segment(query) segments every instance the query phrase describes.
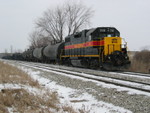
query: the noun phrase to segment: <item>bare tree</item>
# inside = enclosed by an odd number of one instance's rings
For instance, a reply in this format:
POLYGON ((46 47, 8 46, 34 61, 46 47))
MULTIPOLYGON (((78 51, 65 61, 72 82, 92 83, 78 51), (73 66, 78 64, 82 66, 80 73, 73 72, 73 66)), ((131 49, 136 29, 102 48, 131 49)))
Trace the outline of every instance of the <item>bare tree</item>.
POLYGON ((42 47, 48 45, 50 42, 47 36, 46 38, 43 34, 42 35, 40 31, 33 31, 29 36, 30 45, 30 49, 42 47))
POLYGON ((67 27, 66 25, 68 31, 68 35, 73 34, 78 31, 82 29, 84 27, 85 27, 90 24, 90 20, 93 14, 93 13, 92 9, 85 6, 80 3, 70 2, 68 3, 67 3, 65 7, 67 9, 65 9, 67 13, 66 19, 66 23, 67 27))
POLYGON ((65 21, 65 15, 63 9, 64 11, 63 7, 62 9, 60 8, 56 8, 58 9, 52 10, 48 9, 46 12, 45 11, 43 17, 39 19, 36 23, 38 28, 40 28, 40 30, 46 33, 47 33, 48 37, 56 41, 57 41, 61 42, 63 37, 63 32, 65 21))
POLYGON ((61 6, 63 7, 58 7, 54 10, 48 9, 45 13, 44 11, 43 17, 42 17, 36 22, 37 28, 39 28, 41 31, 46 33, 50 39, 51 39, 57 42, 61 42, 66 34, 67 35, 73 34, 78 31, 82 29, 84 27, 88 25, 89 25, 90 21, 91 16, 92 18, 93 11, 89 8, 88 8, 80 3, 70 2, 65 5, 61 6))

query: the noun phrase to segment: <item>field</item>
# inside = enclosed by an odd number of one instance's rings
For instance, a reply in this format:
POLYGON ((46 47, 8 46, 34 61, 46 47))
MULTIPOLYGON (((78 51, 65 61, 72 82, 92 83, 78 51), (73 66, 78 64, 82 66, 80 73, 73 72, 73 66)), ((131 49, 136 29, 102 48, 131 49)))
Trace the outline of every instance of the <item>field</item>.
POLYGON ((61 105, 60 101, 59 101, 57 92, 53 92, 47 89, 44 89, 38 82, 34 80, 26 73, 13 66, 11 66, 0 61, 0 90, 0 113, 19 112, 19 113, 23 112, 30 113, 44 113, 54 113, 59 111, 63 112, 67 111, 72 113, 76 113, 76 112, 73 108, 66 105, 61 105))

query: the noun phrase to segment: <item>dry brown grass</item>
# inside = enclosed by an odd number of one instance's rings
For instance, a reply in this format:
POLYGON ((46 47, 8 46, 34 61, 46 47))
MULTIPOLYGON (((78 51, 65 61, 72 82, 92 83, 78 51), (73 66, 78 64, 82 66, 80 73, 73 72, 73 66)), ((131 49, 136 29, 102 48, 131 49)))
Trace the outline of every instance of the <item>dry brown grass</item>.
MULTIPOLYGON (((78 113, 72 108, 74 107, 69 106, 65 105, 67 106, 63 106, 63 111, 69 113, 78 113)), ((90 113, 90 108, 88 111, 87 109, 83 104, 80 110, 79 108, 78 111, 80 113, 90 113)))
POLYGON ((6 83, 10 83, 15 84, 15 83, 20 84, 18 83, 32 86, 40 87, 39 86, 38 82, 33 80, 29 75, 28 77, 28 74, 15 67, 12 66, 4 63, 2 62, 0 62, 0 83, 2 84, 6 83))
MULTIPOLYGON (((3 88, 5 89, 0 89, 0 113, 9 113, 8 108, 12 108, 12 112, 23 113, 55 113, 59 111, 64 112, 73 113, 77 113, 74 109, 74 108, 67 105, 61 105, 61 102, 60 104, 57 92, 52 92, 48 90, 45 89, 44 92, 41 92, 43 94, 37 94, 30 92, 26 89, 22 88, 14 89, 7 89, 3 88)), ((4 84, 3 85, 8 83, 11 84, 22 84, 26 86, 30 86, 30 87, 39 89, 42 91, 43 91, 42 87, 40 86, 38 82, 33 80, 29 75, 15 67, 11 66, 0 61, 0 84, 4 84)), ((82 113, 83 113, 87 112, 83 109, 79 109, 78 111, 82 113)))
MULTIPOLYGON (((56 92, 44 91, 46 92, 42 95, 36 95, 33 93, 29 92, 26 90, 22 88, 18 88, 20 89, 1 89, 0 94, 0 113, 6 113, 8 112, 7 108, 15 108, 12 110, 14 110, 13 112, 17 111, 17 112, 21 113, 25 112, 30 113, 35 112, 33 113, 40 112, 50 112, 50 110, 49 108, 57 110, 60 108, 56 106, 59 103, 58 96, 56 92)), ((20 84, 33 87, 40 89, 41 88, 38 82, 33 80, 29 75, 17 68, 13 66, 0 62, 0 84, 20 84)))
POLYGON ((54 96, 57 97, 57 95, 53 93, 49 94, 50 97, 49 98, 45 98, 45 94, 46 95, 48 94, 46 93, 42 96, 35 95, 37 96, 33 95, 35 94, 30 93, 23 89, 5 89, 0 92, 0 104, 1 108, 0 106, 0 111, 4 111, 7 112, 7 109, 5 108, 10 107, 10 108, 14 107, 16 109, 12 112, 18 111, 16 112, 22 113, 20 112, 25 112, 30 113, 32 111, 37 112, 44 111, 44 112, 48 111, 50 112, 49 108, 56 109, 54 110, 59 110, 59 107, 57 107, 58 99, 55 98, 54 100, 53 96, 56 95, 54 96), (54 95, 52 96, 50 95, 54 95))
POLYGON ((130 70, 133 71, 137 72, 150 73, 150 51, 146 50, 142 50, 141 52, 136 52, 134 56, 133 57, 130 70))

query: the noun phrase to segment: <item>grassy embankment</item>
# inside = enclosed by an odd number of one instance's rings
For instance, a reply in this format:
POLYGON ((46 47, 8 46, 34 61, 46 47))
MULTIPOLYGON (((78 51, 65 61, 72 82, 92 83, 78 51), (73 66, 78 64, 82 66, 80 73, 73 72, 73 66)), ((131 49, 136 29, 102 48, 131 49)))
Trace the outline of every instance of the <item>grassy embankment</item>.
MULTIPOLYGON (((26 113, 53 113, 59 111, 63 112, 67 111, 70 113, 76 113, 74 109, 72 107, 60 105, 60 104, 57 93, 46 90, 44 92, 41 96, 41 94, 36 94, 29 91, 23 87, 19 88, 8 88, 10 89, 3 87, 5 88, 0 88, 0 113, 7 113, 10 111, 7 109, 11 109, 13 112, 26 113)), ((11 66, 0 61, 0 86, 5 86, 9 84, 16 85, 25 86, 33 88, 39 90, 41 89, 42 93, 44 91, 37 81, 35 81, 29 76, 24 72, 20 70, 15 67, 11 66)))
POLYGON ((131 66, 130 71, 139 72, 146 73, 150 73, 150 51, 148 50, 143 50, 139 52, 136 52, 132 58, 131 59, 131 66))

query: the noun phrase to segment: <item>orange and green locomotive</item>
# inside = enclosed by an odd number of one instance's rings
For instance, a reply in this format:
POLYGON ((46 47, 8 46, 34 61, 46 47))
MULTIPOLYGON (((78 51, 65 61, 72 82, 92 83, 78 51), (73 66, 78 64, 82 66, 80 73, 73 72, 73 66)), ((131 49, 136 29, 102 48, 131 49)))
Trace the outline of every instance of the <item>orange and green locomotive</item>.
POLYGON ((127 54, 127 44, 122 42, 124 40, 120 37, 120 33, 116 28, 112 27, 99 27, 94 29, 84 30, 82 31, 71 35, 66 37, 65 39, 65 43, 64 48, 61 53, 60 58, 61 62, 65 64, 69 64, 75 66, 80 66, 90 68, 103 68, 107 70, 116 70, 128 68, 130 64, 129 58, 127 54))

